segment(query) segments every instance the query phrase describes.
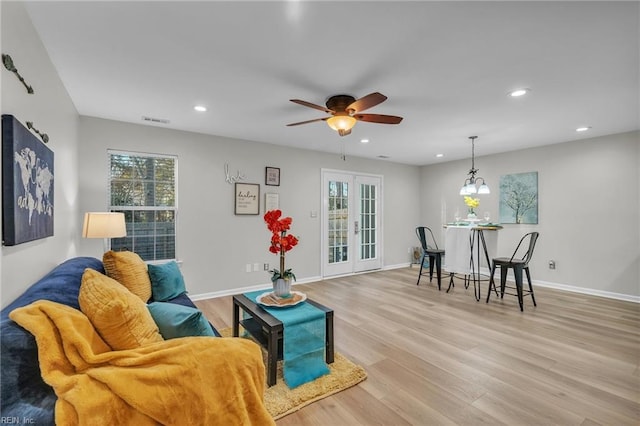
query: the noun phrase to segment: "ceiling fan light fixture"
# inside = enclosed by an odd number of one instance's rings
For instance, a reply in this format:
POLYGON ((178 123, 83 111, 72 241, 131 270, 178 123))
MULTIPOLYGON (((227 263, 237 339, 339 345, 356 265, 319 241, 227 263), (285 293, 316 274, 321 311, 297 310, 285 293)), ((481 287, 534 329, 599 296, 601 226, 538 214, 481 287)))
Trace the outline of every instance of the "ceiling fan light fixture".
POLYGON ((341 136, 349 135, 357 121, 362 121, 371 123, 390 124, 399 124, 403 119, 403 117, 380 114, 371 114, 362 112, 379 104, 388 98, 377 91, 357 99, 345 94, 333 95, 326 100, 326 107, 318 105, 299 99, 290 99, 290 101, 303 106, 326 112, 332 116, 287 124, 287 126, 296 126, 320 121, 324 121, 341 136))
POLYGON ((326 120, 329 127, 336 131, 347 131, 352 129, 356 123, 357 120, 353 117, 349 115, 334 115, 326 120))

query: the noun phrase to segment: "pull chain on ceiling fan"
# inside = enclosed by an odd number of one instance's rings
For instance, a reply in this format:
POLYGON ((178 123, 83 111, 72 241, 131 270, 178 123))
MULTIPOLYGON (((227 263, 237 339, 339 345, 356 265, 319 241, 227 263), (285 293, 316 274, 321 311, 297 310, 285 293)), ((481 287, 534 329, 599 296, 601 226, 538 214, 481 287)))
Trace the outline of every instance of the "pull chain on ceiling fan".
POLYGON ((361 114, 361 112, 377 105, 385 101, 387 97, 378 92, 375 92, 356 100, 353 96, 347 95, 335 95, 330 97, 326 102, 326 108, 303 100, 295 99, 289 100, 300 105, 323 111, 332 115, 328 117, 320 118, 288 124, 287 126, 295 126, 320 121, 326 121, 329 126, 338 132, 340 136, 345 136, 351 133, 351 130, 357 121, 361 121, 384 124, 397 124, 401 122, 403 118, 398 116, 375 114, 361 114))

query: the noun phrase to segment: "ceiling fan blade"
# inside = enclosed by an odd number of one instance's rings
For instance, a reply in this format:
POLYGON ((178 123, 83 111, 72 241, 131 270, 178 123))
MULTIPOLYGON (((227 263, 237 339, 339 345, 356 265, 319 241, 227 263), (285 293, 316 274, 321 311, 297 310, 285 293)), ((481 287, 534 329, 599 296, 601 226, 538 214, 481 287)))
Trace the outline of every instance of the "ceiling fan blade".
POLYGON ((350 104, 346 109, 348 111, 358 112, 363 111, 379 104, 385 101, 387 97, 378 92, 374 92, 359 99, 350 104))
POLYGON ((290 99, 290 101, 298 104, 304 106, 312 108, 329 113, 333 113, 335 112, 325 107, 308 102, 303 100, 295 99, 290 99))
POLYGON ((387 115, 375 114, 357 114, 353 116, 353 117, 360 121, 385 124, 399 124, 403 119, 403 117, 387 115))
POLYGON ((287 126, 295 126, 310 123, 320 121, 326 121, 326 120, 331 117, 328 117, 324 118, 319 118, 305 121, 287 124, 287 126))

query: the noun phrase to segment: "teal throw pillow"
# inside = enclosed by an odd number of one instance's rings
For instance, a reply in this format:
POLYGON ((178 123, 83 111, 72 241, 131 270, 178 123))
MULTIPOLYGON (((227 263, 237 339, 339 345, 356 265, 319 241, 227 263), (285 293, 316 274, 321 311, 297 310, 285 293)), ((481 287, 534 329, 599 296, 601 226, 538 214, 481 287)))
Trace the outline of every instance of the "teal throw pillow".
POLYGON ((166 302, 153 302, 147 305, 152 317, 159 329, 160 333, 165 340, 182 337, 193 336, 209 336, 216 337, 208 321, 201 311, 195 308, 166 302))
POLYGON ((167 301, 187 292, 183 277, 178 264, 174 261, 161 264, 148 264, 148 271, 151 283, 152 297, 154 301, 167 301))

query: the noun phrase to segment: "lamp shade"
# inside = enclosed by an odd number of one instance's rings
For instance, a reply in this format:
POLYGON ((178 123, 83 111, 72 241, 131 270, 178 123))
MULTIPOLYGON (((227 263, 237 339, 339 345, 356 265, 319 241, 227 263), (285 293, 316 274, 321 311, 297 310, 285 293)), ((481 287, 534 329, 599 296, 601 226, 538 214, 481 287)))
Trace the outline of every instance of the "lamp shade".
POLYGON ((124 213, 110 212, 85 212, 82 236, 85 238, 117 238, 126 236, 126 229, 124 213))
POLYGON ((475 183, 471 183, 467 184, 466 189, 467 194, 474 194, 478 191, 477 190, 475 183))
POLYGON ((484 182, 478 189, 478 194, 490 194, 490 190, 488 186, 484 182))
POLYGON ((327 123, 332 129, 337 131, 342 130, 344 131, 352 129, 355 124, 357 120, 353 117, 349 115, 335 115, 327 119, 327 123))

